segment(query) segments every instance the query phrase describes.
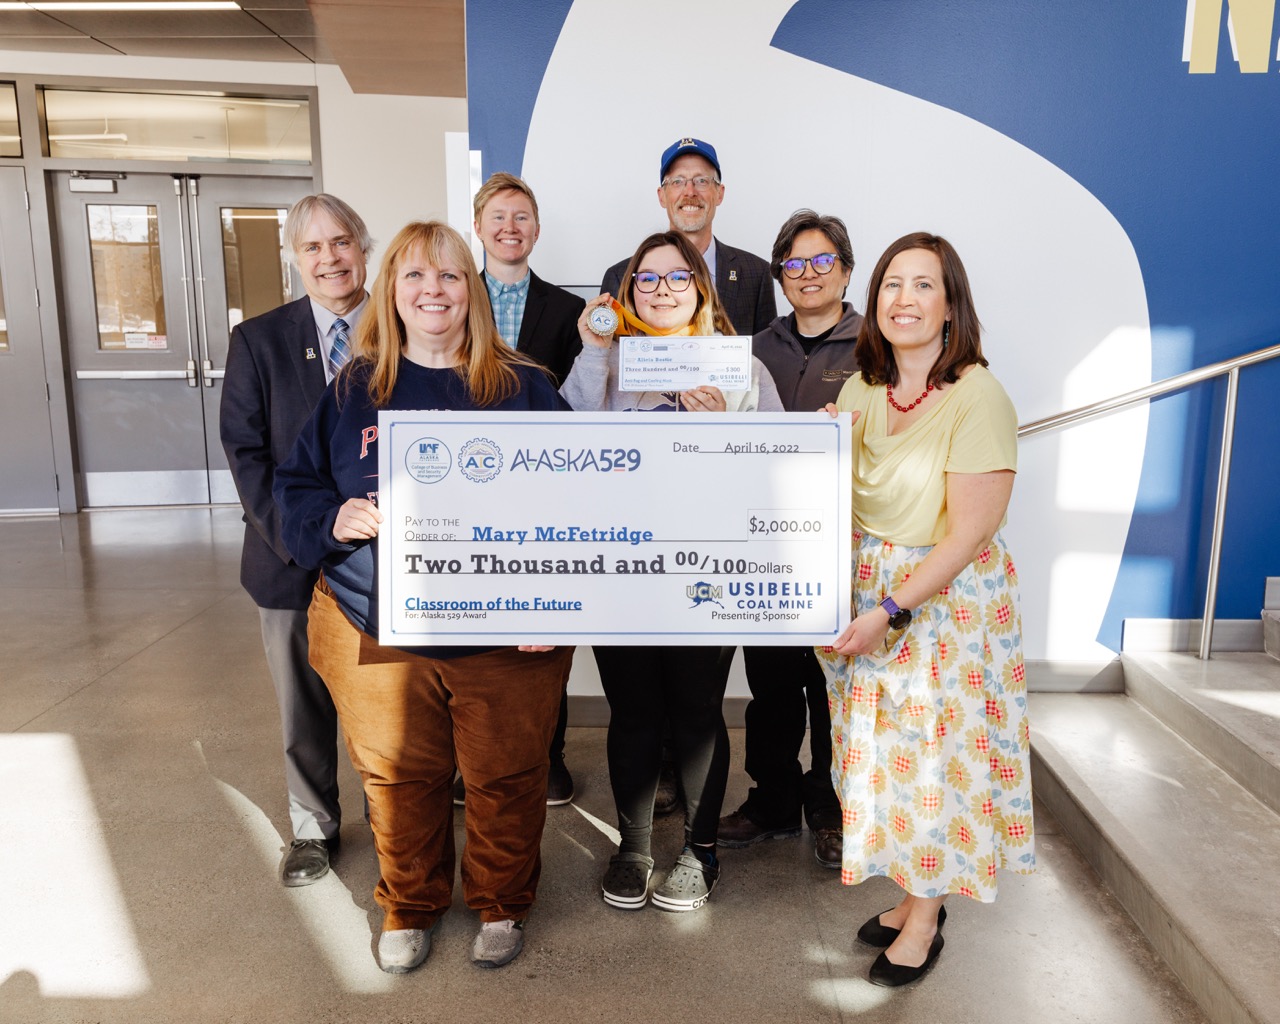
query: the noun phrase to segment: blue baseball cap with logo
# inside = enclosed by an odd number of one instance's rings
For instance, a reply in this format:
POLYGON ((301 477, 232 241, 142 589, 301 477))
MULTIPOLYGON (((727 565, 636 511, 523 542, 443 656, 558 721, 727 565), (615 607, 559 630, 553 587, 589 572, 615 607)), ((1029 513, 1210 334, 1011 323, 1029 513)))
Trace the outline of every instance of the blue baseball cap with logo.
POLYGON ((674 161, 681 156, 688 154, 696 154, 709 162, 715 170, 717 178, 721 178, 721 170, 717 155, 713 146, 704 141, 690 137, 686 137, 679 140, 665 150, 661 158, 660 173, 660 183, 666 176, 667 170, 674 161))

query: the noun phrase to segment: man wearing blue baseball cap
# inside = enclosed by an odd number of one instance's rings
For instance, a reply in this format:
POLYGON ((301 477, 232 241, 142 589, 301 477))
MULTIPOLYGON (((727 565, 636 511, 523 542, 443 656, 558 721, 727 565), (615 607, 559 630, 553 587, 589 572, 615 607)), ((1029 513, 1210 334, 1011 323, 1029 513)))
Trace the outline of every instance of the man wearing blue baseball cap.
MULTIPOLYGON (((713 146, 702 140, 686 137, 675 141, 661 156, 658 201, 667 212, 670 228, 686 235, 706 260, 720 298, 736 331, 743 335, 752 335, 765 329, 777 316, 773 284, 768 263, 753 254, 724 244, 712 235, 712 222, 725 193, 718 156, 713 146)), ((601 290, 617 297, 628 260, 624 259, 610 268, 604 275, 601 290)))

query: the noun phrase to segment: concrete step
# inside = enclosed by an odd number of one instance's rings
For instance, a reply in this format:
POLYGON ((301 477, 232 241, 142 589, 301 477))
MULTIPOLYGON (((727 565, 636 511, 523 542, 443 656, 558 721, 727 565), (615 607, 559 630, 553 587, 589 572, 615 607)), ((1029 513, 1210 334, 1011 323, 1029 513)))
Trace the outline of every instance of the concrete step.
POLYGON ((1263 639, 1264 651, 1273 659, 1280 660, 1280 610, 1272 609, 1266 609, 1262 612, 1263 628, 1263 639))
POLYGON ((1260 652, 1216 653, 1207 663, 1188 653, 1122 654, 1126 692, 1203 754, 1212 760, 1274 811, 1280 814, 1280 664, 1260 652))
POLYGON ((1280 917, 1276 886, 1280 873, 1280 816, 1133 700, 1123 695, 1037 693, 1030 696, 1035 797, 1059 822, 1215 1024, 1280 1024, 1280 973, 1277 969, 1280 917))

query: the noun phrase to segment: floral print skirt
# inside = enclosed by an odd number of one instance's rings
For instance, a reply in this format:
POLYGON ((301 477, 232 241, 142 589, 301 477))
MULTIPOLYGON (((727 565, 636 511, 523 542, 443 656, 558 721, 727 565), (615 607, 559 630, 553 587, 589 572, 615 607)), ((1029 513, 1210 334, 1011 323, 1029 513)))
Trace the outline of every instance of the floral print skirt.
MULTIPOLYGON (((997 868, 1030 874, 1035 868, 1025 676, 1015 567, 1000 535, 947 587, 915 611, 911 623, 900 633, 891 630, 882 651, 849 658, 818 648, 818 657, 827 677, 833 736, 833 780, 842 805, 844 841, 842 882, 854 885, 875 874, 890 877, 910 894, 926 898, 958 893, 987 903, 995 899, 997 868)), ((855 531, 853 563, 854 615, 866 613, 899 587, 932 549, 895 545, 855 531)))

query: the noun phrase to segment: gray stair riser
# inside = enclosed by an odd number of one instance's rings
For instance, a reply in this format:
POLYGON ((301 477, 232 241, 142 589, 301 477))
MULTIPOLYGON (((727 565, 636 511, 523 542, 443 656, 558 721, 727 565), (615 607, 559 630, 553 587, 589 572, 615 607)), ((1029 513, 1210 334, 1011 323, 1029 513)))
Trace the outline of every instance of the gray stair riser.
POLYGON ((1085 783, 1053 754, 1052 745, 1036 745, 1034 738, 1031 762, 1034 798, 1056 817, 1065 832, 1150 941, 1157 953, 1168 963, 1214 1024, 1268 1024, 1254 1015, 1236 996, 1225 979, 1209 963, 1196 945, 1145 882, 1143 875, 1108 839, 1107 830, 1072 793, 1085 791, 1085 783))

